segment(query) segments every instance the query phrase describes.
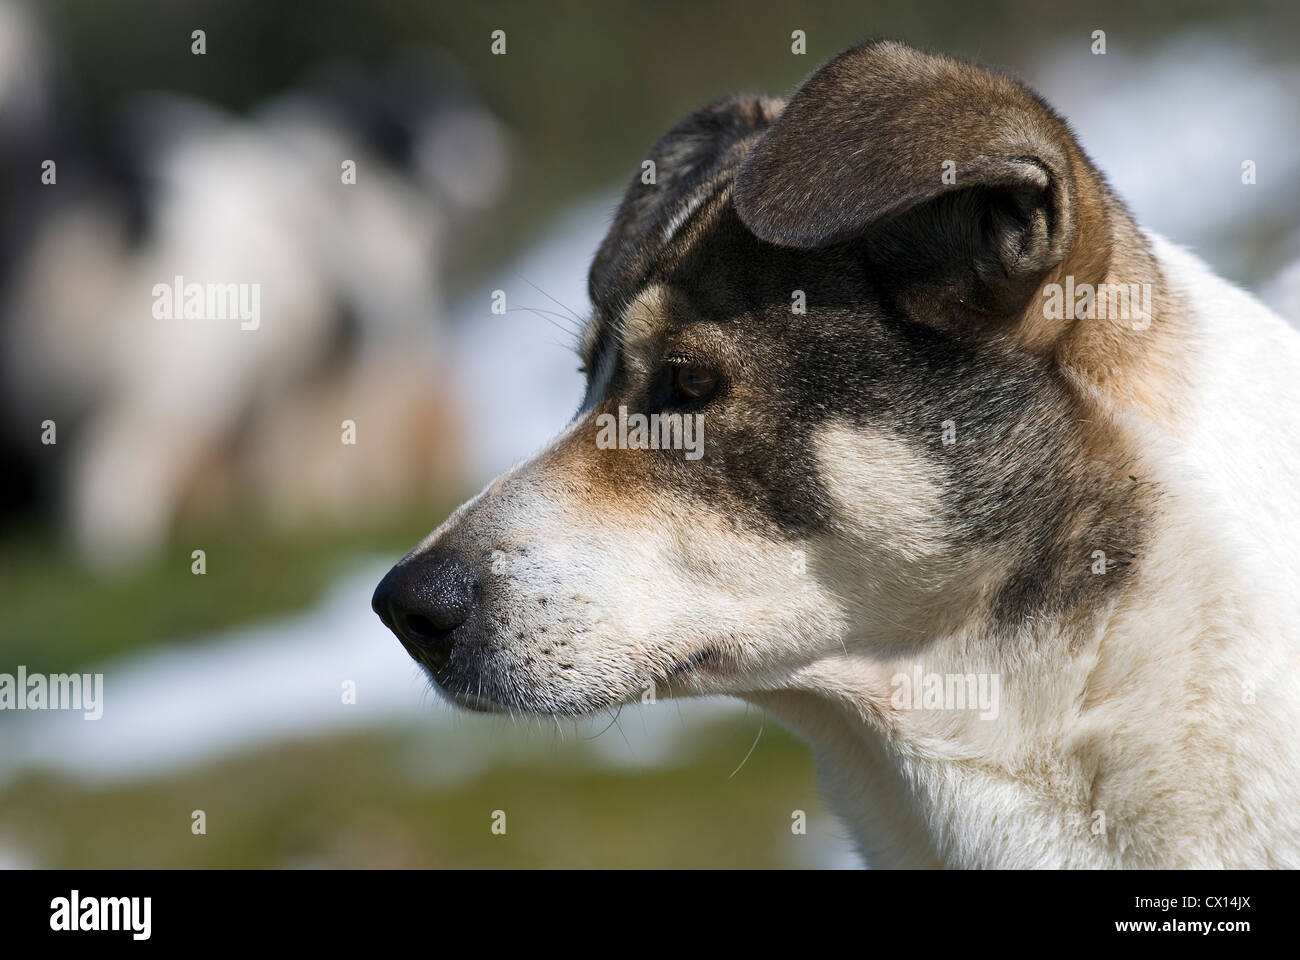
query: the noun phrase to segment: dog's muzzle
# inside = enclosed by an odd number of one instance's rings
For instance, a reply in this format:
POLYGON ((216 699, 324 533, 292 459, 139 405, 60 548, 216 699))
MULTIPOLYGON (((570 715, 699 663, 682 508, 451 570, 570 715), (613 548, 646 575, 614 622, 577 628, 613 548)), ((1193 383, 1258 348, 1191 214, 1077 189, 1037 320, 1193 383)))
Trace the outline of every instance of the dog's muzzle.
POLYGON ((407 558, 392 568, 378 585, 372 598, 372 607, 386 626, 396 634, 412 657, 436 672, 448 664, 455 645, 473 619, 480 601, 481 584, 473 567, 453 555, 436 553, 407 558))

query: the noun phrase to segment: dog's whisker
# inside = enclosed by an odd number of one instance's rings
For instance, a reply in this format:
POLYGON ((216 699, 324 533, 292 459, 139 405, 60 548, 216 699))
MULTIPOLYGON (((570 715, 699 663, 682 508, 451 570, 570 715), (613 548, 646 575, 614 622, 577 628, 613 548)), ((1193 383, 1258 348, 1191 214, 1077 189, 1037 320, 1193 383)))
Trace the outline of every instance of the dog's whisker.
POLYGON ((577 321, 573 321, 567 314, 556 311, 530 306, 508 307, 505 312, 513 312, 522 310, 554 318, 559 322, 565 323, 566 328, 577 331, 581 331, 581 326, 577 321))
POLYGON ((564 325, 552 316, 541 313, 534 308, 522 307, 508 308, 506 312, 516 312, 521 311, 533 313, 545 320, 571 340, 569 347, 570 349, 577 344, 580 333, 564 325))
POLYGON ((619 717, 621 714, 622 705, 620 703, 618 711, 614 716, 613 725, 618 731, 626 747, 628 748, 629 752, 632 750, 631 744, 621 726, 619 722, 619 717))
MULTIPOLYGON (((595 735, 586 739, 591 740, 595 740, 604 735, 617 721, 618 717, 618 713, 614 712, 614 708, 607 708, 612 713, 610 722, 595 735)), ((623 704, 619 704, 616 710, 621 711, 623 704)))
POLYGON ((585 324, 584 318, 570 307, 550 294, 528 279, 521 276, 519 278, 535 290, 565 310, 576 320, 581 324, 585 324))
POLYGON ((749 750, 741 762, 729 776, 728 779, 733 778, 746 764, 754 752, 765 729, 765 725, 761 720, 759 729, 754 741, 749 750))

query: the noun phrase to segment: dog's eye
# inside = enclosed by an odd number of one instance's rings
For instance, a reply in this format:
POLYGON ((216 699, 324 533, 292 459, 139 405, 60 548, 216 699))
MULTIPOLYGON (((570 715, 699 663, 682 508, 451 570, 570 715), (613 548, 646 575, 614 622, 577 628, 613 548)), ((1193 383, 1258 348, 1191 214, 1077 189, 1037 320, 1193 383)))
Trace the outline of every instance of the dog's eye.
POLYGON ((717 389, 718 377, 715 372, 703 366, 689 364, 677 366, 673 380, 674 390, 680 400, 698 400, 709 396, 717 389))

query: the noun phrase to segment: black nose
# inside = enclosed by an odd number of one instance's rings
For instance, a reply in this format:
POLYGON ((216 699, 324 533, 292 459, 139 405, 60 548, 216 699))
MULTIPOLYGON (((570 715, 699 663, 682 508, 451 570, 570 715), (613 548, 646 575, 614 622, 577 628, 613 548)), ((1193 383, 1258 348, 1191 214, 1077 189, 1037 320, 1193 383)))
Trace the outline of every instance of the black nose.
POLYGON ((378 585, 372 599, 372 607, 382 620, 408 647, 413 654, 419 653, 436 668, 444 666, 451 656, 454 631, 469 620, 477 600, 479 585, 472 567, 450 555, 432 555, 405 560, 393 567, 378 585))

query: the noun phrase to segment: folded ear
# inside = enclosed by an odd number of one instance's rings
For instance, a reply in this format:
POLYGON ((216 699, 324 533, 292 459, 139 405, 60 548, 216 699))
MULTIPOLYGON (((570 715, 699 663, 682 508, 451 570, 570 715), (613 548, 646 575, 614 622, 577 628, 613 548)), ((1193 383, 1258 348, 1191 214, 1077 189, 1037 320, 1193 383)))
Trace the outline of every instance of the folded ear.
POLYGON ((708 191, 711 181, 734 166, 753 143, 754 138, 768 128, 784 106, 780 100, 752 95, 736 95, 708 104, 682 120, 654 144, 626 190, 611 227, 594 258, 588 279, 593 303, 618 303, 637 292, 640 276, 664 246, 671 226, 689 214, 693 199, 708 191))
MULTIPOLYGON (((1081 192, 1079 173, 1091 170, 1063 121, 1032 93, 1009 78, 959 60, 923 53, 896 42, 872 42, 843 53, 810 76, 741 164, 733 193, 738 216, 759 239, 782 246, 808 249, 862 239, 870 262, 884 270, 901 306, 929 322, 968 322, 971 314, 1008 318, 1021 314, 1043 279, 1066 260, 1081 228, 1080 219, 1108 216, 1091 181, 1081 192)), ((1105 270, 1105 251, 1078 266, 1092 279, 1105 270)), ((1105 236, 1106 223, 1091 223, 1089 236, 1105 236)))

